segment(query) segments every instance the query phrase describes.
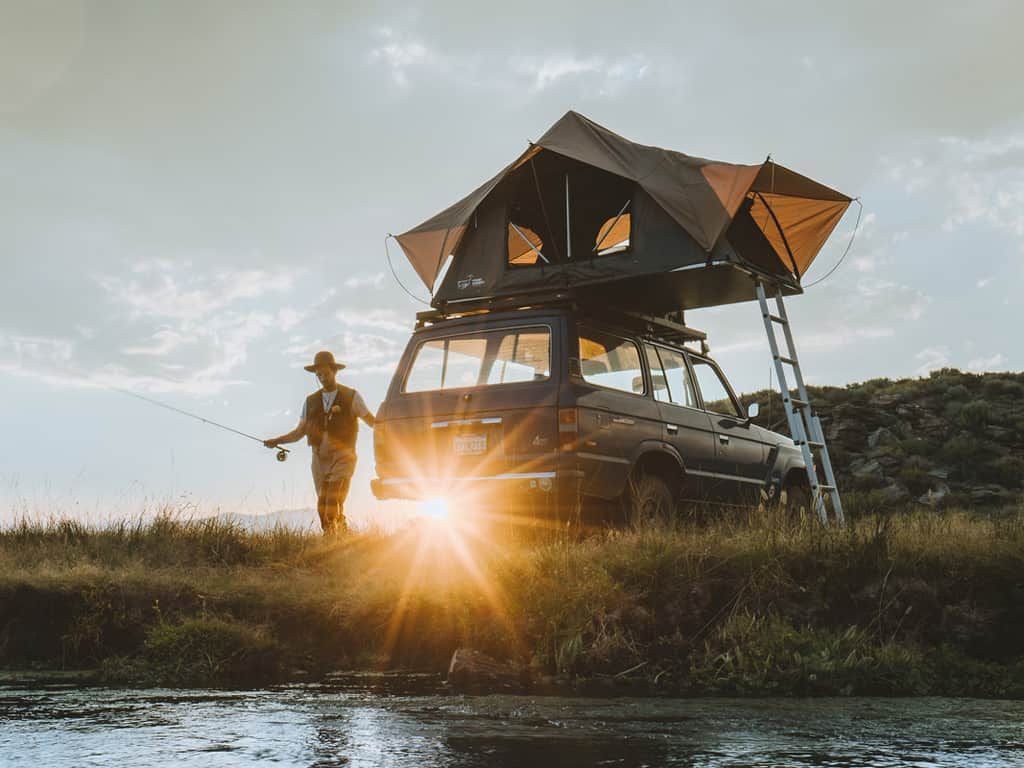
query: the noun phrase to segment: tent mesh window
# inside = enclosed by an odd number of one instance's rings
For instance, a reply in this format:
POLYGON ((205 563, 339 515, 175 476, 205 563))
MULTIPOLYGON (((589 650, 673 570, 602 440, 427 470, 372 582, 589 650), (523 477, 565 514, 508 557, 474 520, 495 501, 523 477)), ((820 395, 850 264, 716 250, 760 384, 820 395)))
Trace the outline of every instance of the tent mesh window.
POLYGON ((635 183, 616 175, 550 152, 540 152, 537 156, 514 171, 503 186, 508 212, 506 266, 512 268, 562 264, 622 253, 630 249, 632 219, 630 211, 635 183))

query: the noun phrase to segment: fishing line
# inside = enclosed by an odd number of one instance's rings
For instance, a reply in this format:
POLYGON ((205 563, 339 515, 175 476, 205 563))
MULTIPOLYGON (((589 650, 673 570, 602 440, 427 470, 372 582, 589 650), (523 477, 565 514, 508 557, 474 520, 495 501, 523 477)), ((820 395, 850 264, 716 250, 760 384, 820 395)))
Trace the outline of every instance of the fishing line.
POLYGON ((858 204, 858 212, 854 228, 847 246, 839 260, 836 263, 824 276, 802 286, 805 289, 820 283, 833 274, 839 267, 850 251, 854 242, 855 238, 858 233, 863 210, 863 206, 859 197, 852 200, 858 204))
POLYGON ((430 307, 429 301, 424 300, 416 295, 406 287, 399 277, 393 265, 388 246, 388 240, 393 238, 397 239, 389 232, 384 239, 386 259, 392 274, 396 282, 406 294, 416 301, 430 307))
MULTIPOLYGON (((194 419, 209 425, 219 428, 258 442, 262 445, 264 443, 263 439, 198 415, 182 409, 131 391, 111 386, 107 386, 109 389, 171 411, 194 419)), ((277 460, 282 462, 287 459, 289 449, 278 446, 276 456, 277 460)))

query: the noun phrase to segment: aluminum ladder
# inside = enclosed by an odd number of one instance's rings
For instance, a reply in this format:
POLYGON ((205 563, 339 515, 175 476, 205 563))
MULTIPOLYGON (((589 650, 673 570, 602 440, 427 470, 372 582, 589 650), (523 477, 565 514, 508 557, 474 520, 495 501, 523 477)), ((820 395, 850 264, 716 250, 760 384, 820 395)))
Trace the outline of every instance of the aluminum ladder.
POLYGON ((775 300, 778 314, 771 314, 764 284, 761 280, 756 280, 756 291, 779 385, 791 436, 795 444, 802 452, 811 492, 811 503, 823 525, 830 525, 825 495, 830 499, 836 524, 843 525, 844 516, 840 497, 820 420, 811 407, 798 359, 789 321, 786 313, 781 289, 776 289, 775 300), (781 355, 774 325, 782 326, 786 345, 786 355, 781 355), (791 368, 797 395, 793 396, 785 368, 788 364, 791 368), (820 483, 815 468, 816 463, 822 468, 826 483, 820 483))

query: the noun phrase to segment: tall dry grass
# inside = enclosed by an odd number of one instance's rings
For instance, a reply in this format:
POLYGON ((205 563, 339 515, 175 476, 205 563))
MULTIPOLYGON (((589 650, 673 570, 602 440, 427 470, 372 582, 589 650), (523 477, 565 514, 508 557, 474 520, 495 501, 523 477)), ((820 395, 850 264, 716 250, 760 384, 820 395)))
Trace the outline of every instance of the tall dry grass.
MULTIPOLYGON (((342 667, 411 667, 442 670, 453 648, 468 645, 560 675, 619 680, 638 678, 675 691, 769 692, 951 692, 1009 695, 1024 685, 1024 635, 1014 629, 1024 623, 1024 509, 983 516, 964 511, 862 515, 845 528, 826 530, 809 518, 783 516, 778 510, 746 510, 657 529, 514 537, 466 521, 450 529, 426 524, 391 534, 371 532, 333 541, 287 529, 254 533, 232 522, 161 517, 95 529, 65 520, 17 525, 0 531, 0 660, 10 665, 90 666, 127 660, 127 676, 159 670, 162 681, 193 680, 165 657, 189 654, 196 644, 250 648, 263 672, 286 675, 342 667)), ((253 670, 236 660, 222 664, 235 682, 253 670)))

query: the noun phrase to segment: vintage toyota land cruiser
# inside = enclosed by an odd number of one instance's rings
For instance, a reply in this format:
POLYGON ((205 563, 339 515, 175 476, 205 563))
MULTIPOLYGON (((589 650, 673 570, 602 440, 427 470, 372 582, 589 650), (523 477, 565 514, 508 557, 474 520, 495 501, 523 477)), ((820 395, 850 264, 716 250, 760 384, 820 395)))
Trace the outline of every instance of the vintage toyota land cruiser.
POLYGON ((630 520, 671 516, 681 501, 691 500, 755 498, 761 490, 807 488, 803 457, 789 438, 756 425, 757 404, 742 414, 738 399, 715 361, 684 344, 703 341, 704 334, 669 320, 589 309, 568 305, 495 311, 459 317, 422 317, 397 368, 374 429, 377 478, 371 484, 377 499, 463 498, 469 496, 504 510, 567 518, 594 510, 612 510, 630 520))

